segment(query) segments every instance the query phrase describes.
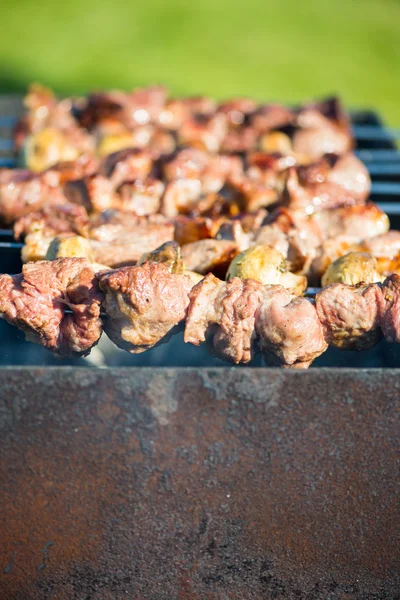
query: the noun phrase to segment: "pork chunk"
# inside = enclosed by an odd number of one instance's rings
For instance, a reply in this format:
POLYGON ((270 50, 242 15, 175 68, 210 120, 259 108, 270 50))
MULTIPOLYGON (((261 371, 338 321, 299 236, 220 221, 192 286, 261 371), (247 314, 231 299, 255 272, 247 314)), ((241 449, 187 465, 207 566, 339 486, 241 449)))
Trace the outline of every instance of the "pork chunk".
POLYGON ((381 328, 386 340, 391 343, 400 342, 400 276, 394 273, 385 280, 382 286, 382 300, 380 306, 380 320, 381 328))
POLYGON ((309 300, 295 296, 286 289, 279 285, 266 286, 262 301, 256 315, 256 330, 259 337, 259 344, 267 363, 274 365, 297 368, 307 368, 313 360, 322 354, 328 347, 314 306, 309 300))
POLYGON ((189 302, 189 294, 192 284, 189 276, 178 274, 172 274, 164 263, 146 263, 135 267, 124 267, 116 270, 105 272, 99 274, 99 285, 105 295, 104 308, 107 314, 105 325, 105 331, 112 341, 119 347, 131 353, 140 353, 151 348, 166 337, 176 325, 184 319, 189 302))
POLYGON ((381 337, 381 332, 379 327, 381 298, 380 286, 376 284, 355 286, 338 283, 326 287, 316 295, 315 302, 318 316, 323 327, 326 341, 332 346, 342 349, 352 349, 361 350, 370 348, 376 344, 381 337))
POLYGON ((207 340, 216 356, 234 363, 246 363, 253 359, 256 348, 255 317, 264 288, 260 283, 250 279, 244 280, 235 277, 228 282, 223 282, 210 273, 198 284, 194 287, 190 295, 190 305, 186 322, 184 341, 196 345, 207 340))
POLYGON ((230 262, 239 251, 236 242, 227 240, 204 239, 192 243, 186 244, 182 249, 182 257, 186 269, 197 272, 201 274, 206 274, 212 271, 216 271, 224 275, 230 262))
POLYGON ((69 258, 50 261, 41 261, 24 265, 22 274, 13 276, 0 274, 0 312, 7 321, 24 331, 27 340, 41 344, 59 355, 70 354, 87 355, 100 338, 102 330, 102 323, 100 317, 100 310, 102 295, 99 290, 94 271, 88 260, 79 258, 69 258), (71 310, 72 314, 65 314, 66 307, 71 310))

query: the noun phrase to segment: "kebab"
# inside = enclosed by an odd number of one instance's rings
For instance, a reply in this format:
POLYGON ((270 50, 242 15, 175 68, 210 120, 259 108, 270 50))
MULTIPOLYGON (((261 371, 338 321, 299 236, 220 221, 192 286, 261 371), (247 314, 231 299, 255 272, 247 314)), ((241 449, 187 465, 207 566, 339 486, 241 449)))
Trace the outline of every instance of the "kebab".
POLYGON ((208 97, 171 99, 164 87, 151 87, 127 92, 115 91, 92 94, 86 98, 69 98, 58 101, 50 90, 37 85, 31 87, 25 99, 26 113, 18 125, 16 133, 16 143, 29 168, 40 170, 67 159, 74 160, 86 153, 101 155, 128 147, 143 147, 154 148, 159 156, 160 149, 171 153, 176 143, 204 149, 210 152, 245 152, 257 149, 265 149, 270 152, 283 149, 286 153, 317 158, 331 152, 341 154, 351 149, 352 139, 349 119, 337 99, 306 105, 294 110, 278 105, 258 104, 250 99, 238 98, 217 104, 208 97))
POLYGON ((104 309, 105 330, 116 344, 132 352, 141 352, 167 339, 180 323, 185 322, 185 341, 196 345, 207 340, 216 355, 235 363, 250 361, 260 348, 268 364, 305 368, 330 345, 340 348, 364 349, 376 343, 383 334, 390 342, 399 342, 400 277, 394 274, 381 283, 351 285, 333 284, 316 293, 315 304, 280 285, 233 277, 225 282, 209 274, 193 287, 194 280, 184 272, 177 247, 173 246, 143 258, 140 265, 95 273, 96 269, 84 258, 68 258, 25 264, 22 275, 0 275, 0 311, 6 319, 26 332, 27 338, 61 354, 70 353, 86 354, 101 336, 100 305, 104 309))

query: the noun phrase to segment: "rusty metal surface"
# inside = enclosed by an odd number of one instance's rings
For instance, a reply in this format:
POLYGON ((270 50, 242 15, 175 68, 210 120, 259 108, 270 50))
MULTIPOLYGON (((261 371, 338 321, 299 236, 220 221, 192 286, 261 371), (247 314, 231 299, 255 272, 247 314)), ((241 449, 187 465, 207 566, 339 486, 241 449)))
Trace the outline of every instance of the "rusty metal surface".
POLYGON ((266 369, 134 369, 12 368, 0 370, 1 391, 0 408, 0 598, 8 600, 151 600, 350 599, 394 599, 400 597, 399 407, 400 375, 394 370, 312 370, 307 373, 266 369))

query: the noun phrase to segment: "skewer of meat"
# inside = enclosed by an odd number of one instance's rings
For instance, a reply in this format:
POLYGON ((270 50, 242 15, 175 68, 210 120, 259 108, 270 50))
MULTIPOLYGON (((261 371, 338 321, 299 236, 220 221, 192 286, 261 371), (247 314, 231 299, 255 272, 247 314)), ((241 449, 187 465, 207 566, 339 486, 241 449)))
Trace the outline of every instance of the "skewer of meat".
POLYGON ((305 368, 330 345, 341 348, 364 349, 376 343, 383 334, 389 342, 400 342, 400 276, 393 274, 381 284, 355 286, 336 284, 326 287, 316 295, 315 304, 278 285, 265 285, 254 280, 234 277, 226 283, 209 274, 194 286, 173 251, 159 251, 156 263, 146 260, 141 265, 100 272, 95 278, 94 269, 86 259, 72 258, 26 264, 22 274, 13 277, 0 275, 0 311, 7 320, 25 331, 29 340, 38 342, 55 352, 86 354, 101 335, 100 305, 103 306, 106 331, 117 345, 133 352, 143 351, 166 339, 181 322, 185 321, 185 341, 196 345, 207 339, 218 356, 233 362, 248 362, 260 348, 268 364, 305 368))

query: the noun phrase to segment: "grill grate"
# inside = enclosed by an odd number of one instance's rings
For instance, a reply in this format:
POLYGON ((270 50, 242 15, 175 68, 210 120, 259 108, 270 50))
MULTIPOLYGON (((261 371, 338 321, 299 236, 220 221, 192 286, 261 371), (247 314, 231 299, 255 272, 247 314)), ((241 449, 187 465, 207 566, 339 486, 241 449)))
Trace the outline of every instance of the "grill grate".
MULTIPOLYGON (((24 341, 22 332, 0 320, 0 334, 2 341, 0 365, 63 365, 100 367, 111 366, 182 366, 207 367, 211 366, 230 367, 225 363, 212 357, 206 348, 197 348, 183 343, 183 337, 181 332, 171 338, 168 343, 155 348, 141 355, 131 355, 117 348, 104 336, 88 358, 84 359, 71 358, 59 359, 43 348, 24 341)), ((371 110, 358 110, 351 113, 354 136, 357 142, 356 153, 366 164, 372 178, 372 191, 371 198, 389 215, 392 229, 400 229, 400 151, 397 147, 397 141, 400 141, 400 130, 386 128, 377 113, 371 110)), ((400 367, 400 349, 384 341, 368 351, 358 352, 343 352, 331 348, 313 363, 313 368, 326 366, 367 368, 400 367)), ((17 168, 17 161, 13 153, 12 130, 23 109, 21 96, 4 96, 0 97, 0 167, 17 168)), ((0 272, 16 273, 21 271, 21 261, 13 246, 12 230, 0 229, 0 272)), ((251 366, 264 366, 258 356, 251 366)))

